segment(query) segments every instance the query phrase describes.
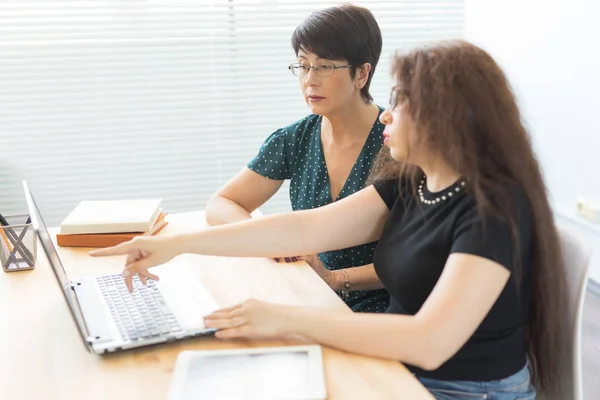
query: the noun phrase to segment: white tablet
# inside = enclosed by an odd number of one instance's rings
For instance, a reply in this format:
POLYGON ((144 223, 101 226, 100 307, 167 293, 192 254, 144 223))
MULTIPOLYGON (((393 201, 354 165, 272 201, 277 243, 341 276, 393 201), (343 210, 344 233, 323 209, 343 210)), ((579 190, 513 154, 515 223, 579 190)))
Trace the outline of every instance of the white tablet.
POLYGON ((326 400, 326 389, 321 348, 317 345, 305 345, 307 346, 271 347, 220 350, 184 351, 178 354, 167 398, 169 400, 189 400, 194 399, 211 400, 215 399, 290 400, 326 400))

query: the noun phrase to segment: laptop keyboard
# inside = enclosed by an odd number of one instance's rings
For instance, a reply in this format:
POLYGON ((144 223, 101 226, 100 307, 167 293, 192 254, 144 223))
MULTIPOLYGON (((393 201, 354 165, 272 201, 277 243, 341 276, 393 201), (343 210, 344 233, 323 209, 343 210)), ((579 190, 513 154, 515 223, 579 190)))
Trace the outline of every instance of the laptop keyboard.
POLYGON ((153 280, 147 280, 147 285, 143 285, 137 275, 133 277, 134 291, 129 293, 122 275, 116 274, 96 278, 121 335, 125 338, 133 340, 149 338, 182 330, 175 317, 167 305, 153 280))

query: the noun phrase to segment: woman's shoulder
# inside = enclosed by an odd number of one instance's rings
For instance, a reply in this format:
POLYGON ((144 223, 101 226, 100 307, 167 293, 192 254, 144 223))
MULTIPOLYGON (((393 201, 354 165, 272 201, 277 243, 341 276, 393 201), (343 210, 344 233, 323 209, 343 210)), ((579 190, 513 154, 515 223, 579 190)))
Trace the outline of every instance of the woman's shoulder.
POLYGON ((401 201, 405 208, 410 205, 410 203, 414 202, 414 195, 416 191, 414 189, 413 183, 410 177, 405 175, 391 174, 386 174, 388 175, 381 176, 373 180, 372 184, 391 210, 397 201, 401 201))
POLYGON ((312 131, 318 127, 321 116, 314 114, 308 114, 308 115, 285 126, 280 129, 289 134, 300 134, 304 133, 308 131, 312 131))
POLYGON ((267 140, 270 141, 284 141, 291 143, 299 141, 306 136, 312 134, 318 126, 319 119, 320 115, 310 114, 309 115, 277 129, 271 133, 267 140))
POLYGON ((515 182, 498 182, 495 186, 486 190, 485 200, 482 199, 478 201, 477 197, 471 190, 467 192, 458 211, 457 215, 463 219, 473 218, 483 222, 488 222, 492 220, 507 222, 512 221, 516 222, 520 230, 530 230, 533 223, 533 210, 525 188, 521 185, 515 182), (484 204, 479 203, 484 200, 484 204))
POLYGON ((265 144, 278 143, 292 145, 299 141, 308 134, 312 133, 318 125, 318 115, 310 114, 305 117, 291 123, 278 128, 269 135, 265 141, 265 144))

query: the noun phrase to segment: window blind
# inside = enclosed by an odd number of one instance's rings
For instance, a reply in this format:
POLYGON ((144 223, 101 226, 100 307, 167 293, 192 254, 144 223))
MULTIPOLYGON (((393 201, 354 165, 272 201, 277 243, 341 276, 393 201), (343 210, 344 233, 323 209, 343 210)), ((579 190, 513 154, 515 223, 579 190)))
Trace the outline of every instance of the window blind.
MULTIPOLYGON (((329 1, 222 0, 204 1, 165 0, 73 1, 2 1, 0 8, 0 213, 13 213, 26 211, 20 180, 27 179, 49 224, 56 226, 81 199, 162 197, 165 211, 174 212, 202 209, 211 195, 248 163, 269 133, 306 115, 309 111, 302 98, 298 83, 286 67, 295 60, 290 37, 296 26, 314 10, 337 4, 329 1)), ((462 0, 354 1, 370 8, 379 22, 383 37, 383 52, 370 89, 378 105, 386 106, 390 87, 390 58, 396 48, 434 39, 463 36, 464 5, 462 0)), ((267 213, 290 209, 286 184, 262 210, 267 213)))

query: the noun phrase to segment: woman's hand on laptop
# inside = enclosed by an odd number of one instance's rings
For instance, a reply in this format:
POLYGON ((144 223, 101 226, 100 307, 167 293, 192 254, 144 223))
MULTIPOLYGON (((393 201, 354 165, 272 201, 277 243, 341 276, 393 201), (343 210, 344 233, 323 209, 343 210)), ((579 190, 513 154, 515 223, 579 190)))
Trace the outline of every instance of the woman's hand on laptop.
POLYGON ((268 303, 254 299, 250 299, 240 304, 219 310, 205 317, 204 321, 206 328, 215 328, 219 330, 214 335, 219 338, 226 339, 239 338, 243 337, 250 338, 271 338, 284 336, 294 332, 291 324, 293 319, 296 314, 293 310, 297 307, 268 303))
POLYGON ((149 272, 148 268, 162 264, 167 262, 177 255, 172 246, 168 236, 157 237, 137 237, 131 240, 112 247, 108 247, 90 252, 90 255, 95 257, 121 255, 127 255, 126 264, 123 272, 129 292, 133 292, 133 285, 132 280, 134 275, 138 274, 143 284, 146 284, 147 279, 159 280, 159 277, 149 272))

